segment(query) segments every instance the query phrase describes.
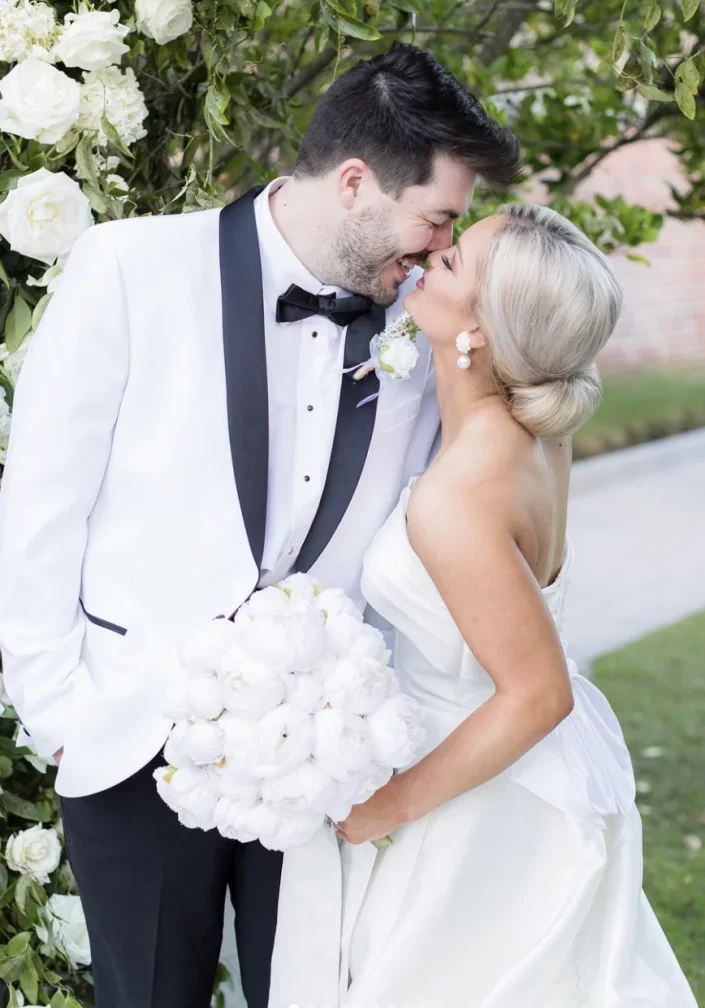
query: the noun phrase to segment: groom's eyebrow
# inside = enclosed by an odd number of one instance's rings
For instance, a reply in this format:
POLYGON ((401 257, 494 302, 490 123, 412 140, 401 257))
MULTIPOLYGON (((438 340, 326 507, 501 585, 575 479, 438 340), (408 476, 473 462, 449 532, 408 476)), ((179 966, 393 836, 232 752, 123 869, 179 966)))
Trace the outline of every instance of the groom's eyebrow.
POLYGON ((461 215, 454 210, 450 209, 441 209, 434 212, 438 214, 445 216, 451 220, 457 220, 461 215))

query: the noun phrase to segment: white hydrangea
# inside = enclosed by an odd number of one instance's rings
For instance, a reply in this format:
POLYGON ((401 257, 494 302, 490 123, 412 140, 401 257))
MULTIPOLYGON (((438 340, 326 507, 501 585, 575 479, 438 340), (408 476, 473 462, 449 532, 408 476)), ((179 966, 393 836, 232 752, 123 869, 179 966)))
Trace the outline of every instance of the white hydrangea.
POLYGON ((44 3, 34 3, 29 0, 0 0, 0 63, 12 63, 33 57, 49 62, 54 62, 52 50, 59 33, 59 29, 54 8, 44 3))
POLYGON ((5 463, 9 438, 11 419, 11 413, 6 398, 6 394, 4 389, 0 386, 0 465, 5 463))
POLYGON ((107 138, 102 126, 103 115, 107 117, 126 146, 130 146, 147 134, 143 123, 148 114, 144 98, 133 70, 128 68, 125 72, 116 67, 109 67, 105 69, 84 73, 84 81, 80 88, 80 100, 78 128, 86 132, 96 132, 100 146, 107 146, 107 138))

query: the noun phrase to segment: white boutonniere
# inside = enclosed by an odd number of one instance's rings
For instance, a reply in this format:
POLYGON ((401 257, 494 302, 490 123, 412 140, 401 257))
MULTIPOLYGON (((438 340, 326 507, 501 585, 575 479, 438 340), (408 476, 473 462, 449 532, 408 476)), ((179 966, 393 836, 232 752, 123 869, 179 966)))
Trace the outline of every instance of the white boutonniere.
POLYGON ((354 380, 360 380, 373 371, 377 372, 381 384, 387 379, 399 379, 406 380, 410 378, 411 372, 418 362, 419 356, 416 340, 419 328, 408 313, 404 312, 391 321, 382 332, 374 337, 370 344, 370 359, 356 370, 353 376, 354 380))

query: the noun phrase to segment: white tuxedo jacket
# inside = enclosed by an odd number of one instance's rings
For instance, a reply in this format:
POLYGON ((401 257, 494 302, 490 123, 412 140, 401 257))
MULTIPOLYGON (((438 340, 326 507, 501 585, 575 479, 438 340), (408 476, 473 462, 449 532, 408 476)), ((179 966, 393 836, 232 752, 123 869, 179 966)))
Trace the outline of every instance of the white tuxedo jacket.
MULTIPOLYGON (((268 461, 267 381, 259 249, 251 193, 224 209, 113 222, 92 227, 79 239, 27 355, 16 393, 12 432, 0 502, 0 632, 6 688, 37 751, 47 756, 64 747, 56 788, 65 796, 85 795, 108 788, 136 772, 161 749, 171 724, 160 712, 169 663, 160 658, 175 654, 191 627, 237 608, 256 587, 264 542, 268 461)), ((385 383, 378 400, 356 409, 370 386, 343 378, 334 446, 321 504, 299 558, 298 569, 311 570, 324 584, 343 588, 360 602, 359 578, 364 551, 394 505, 404 479, 425 466, 438 426, 429 346, 419 334, 420 361, 409 380, 385 383)), ((355 338, 365 344, 385 322, 381 309, 359 329, 355 338)))

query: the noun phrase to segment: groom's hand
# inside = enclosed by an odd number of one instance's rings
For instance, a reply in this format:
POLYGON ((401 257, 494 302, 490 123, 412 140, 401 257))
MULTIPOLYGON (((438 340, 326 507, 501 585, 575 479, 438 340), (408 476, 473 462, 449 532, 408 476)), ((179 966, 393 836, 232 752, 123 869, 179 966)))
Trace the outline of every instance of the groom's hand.
POLYGON ((63 747, 57 751, 54 755, 54 760, 56 761, 57 765, 59 764, 63 755, 63 747))

